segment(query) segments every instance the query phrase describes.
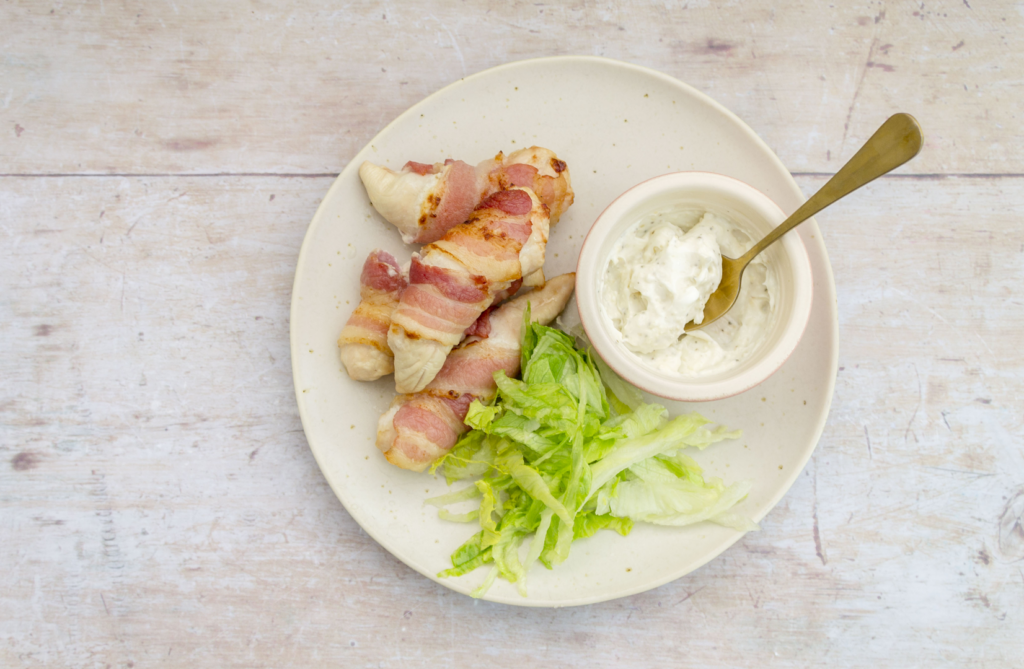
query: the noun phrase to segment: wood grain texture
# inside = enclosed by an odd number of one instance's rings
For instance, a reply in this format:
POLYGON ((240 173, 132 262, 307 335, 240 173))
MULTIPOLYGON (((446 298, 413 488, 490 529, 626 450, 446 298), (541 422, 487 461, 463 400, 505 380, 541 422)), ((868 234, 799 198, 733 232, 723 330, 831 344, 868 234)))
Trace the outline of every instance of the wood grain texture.
POLYGON ((1011 130, 1022 123, 1019 101, 1024 94, 1024 18, 1012 3, 947 1, 923 5, 912 2, 792 3, 780 8, 769 2, 670 2, 645 4, 496 2, 465 3, 354 2, 336 6, 285 2, 186 3, 164 7, 142 2, 86 3, 9 3, 0 8, 0 25, 6 25, 0 74, 0 150, 7 173, 219 173, 223 172, 334 173, 385 124, 418 100, 457 79, 509 61, 538 56, 576 54, 605 56, 659 69, 707 93, 752 125, 793 171, 833 172, 890 113, 903 110, 917 115, 928 132, 928 150, 907 169, 920 173, 1019 173, 1024 137, 1011 130))
POLYGON ((1023 14, 1010 2, 800 4, 773 9, 771 3, 549 4, 544 3, 356 3, 334 7, 289 3, 9 3, 0 8, 0 173, 0 580, 0 666, 348 666, 359 667, 568 666, 1018 666, 1024 653, 1024 325, 1024 179, 1019 168, 1023 14), (772 146, 810 194, 892 110, 914 112, 926 130, 926 151, 912 163, 817 217, 837 276, 841 365, 829 422, 813 459, 795 486, 755 532, 697 572, 653 591, 608 603, 564 610, 525 610, 469 600, 423 578, 390 556, 354 523, 326 485, 304 440, 291 385, 287 314, 296 257, 307 224, 335 174, 384 124, 421 97, 458 78, 510 60, 567 53, 600 54, 654 67, 696 86, 739 114, 772 146))

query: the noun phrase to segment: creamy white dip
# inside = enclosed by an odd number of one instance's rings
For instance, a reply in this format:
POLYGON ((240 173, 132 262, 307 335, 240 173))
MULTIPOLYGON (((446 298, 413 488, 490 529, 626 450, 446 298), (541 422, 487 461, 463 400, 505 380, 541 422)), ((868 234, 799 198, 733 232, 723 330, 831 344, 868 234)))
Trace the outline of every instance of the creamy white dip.
POLYGON ((689 321, 702 322, 704 305, 721 280, 721 255, 737 258, 753 245, 751 237, 734 223, 714 214, 690 209, 674 209, 655 213, 640 220, 621 237, 612 250, 599 287, 599 297, 603 314, 612 324, 612 334, 625 349, 654 369, 690 376, 704 376, 724 371, 740 364, 761 342, 774 314, 778 284, 775 272, 765 264, 763 253, 746 268, 736 304, 725 316, 701 330, 685 333, 683 328, 689 321))

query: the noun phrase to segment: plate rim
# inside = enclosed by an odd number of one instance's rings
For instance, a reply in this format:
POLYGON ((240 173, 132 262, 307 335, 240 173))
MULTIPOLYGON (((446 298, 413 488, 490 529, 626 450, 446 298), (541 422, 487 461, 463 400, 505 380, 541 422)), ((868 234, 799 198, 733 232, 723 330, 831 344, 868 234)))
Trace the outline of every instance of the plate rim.
MULTIPOLYGON (((411 569, 448 589, 460 594, 468 594, 451 582, 409 563, 390 549, 389 542, 374 529, 364 526, 346 505, 342 495, 326 475, 325 467, 311 441, 309 434, 310 419, 302 401, 298 367, 295 363, 299 356, 296 326, 299 307, 298 290, 301 272, 313 245, 311 232, 333 196, 352 172, 358 169, 355 158, 398 124, 435 98, 448 93, 469 81, 516 69, 550 63, 566 64, 587 63, 633 71, 659 80, 668 86, 683 90, 709 105, 729 120, 762 150, 773 166, 779 170, 790 193, 802 203, 806 199, 791 173, 764 140, 740 117, 720 103, 688 83, 653 68, 608 57, 583 55, 563 55, 522 59, 501 64, 460 78, 436 90, 410 106, 382 128, 362 147, 356 152, 331 183, 306 228, 297 258, 292 285, 289 314, 289 343, 295 399, 307 444, 322 474, 335 496, 359 527, 387 552, 411 569)), ((831 336, 823 341, 831 350, 826 388, 827 399, 814 427, 814 437, 799 458, 799 466, 794 467, 761 512, 754 515, 754 521, 759 522, 776 507, 797 480, 819 444, 831 410, 838 373, 839 341, 834 272, 816 220, 811 219, 802 226, 817 232, 804 244, 813 243, 822 260, 824 286, 832 299, 831 336)), ((481 599, 492 603, 532 608, 560 608, 592 604, 623 598, 651 590, 686 576, 709 563, 746 535, 737 531, 731 539, 712 551, 696 566, 610 594, 599 594, 558 602, 532 600, 528 597, 510 598, 484 595, 481 599)))

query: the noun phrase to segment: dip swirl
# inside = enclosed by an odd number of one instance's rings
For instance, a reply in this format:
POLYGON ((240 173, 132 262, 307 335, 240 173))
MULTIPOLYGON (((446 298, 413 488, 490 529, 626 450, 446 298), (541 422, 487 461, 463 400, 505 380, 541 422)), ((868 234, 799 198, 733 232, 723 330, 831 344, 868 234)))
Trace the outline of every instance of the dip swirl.
POLYGON ((746 269, 737 302, 725 316, 701 330, 685 333, 684 328, 689 321, 702 322, 704 305, 721 280, 721 256, 739 257, 754 244, 752 238, 734 223, 710 212, 673 209, 651 214, 637 222, 617 241, 609 256, 599 288, 599 298, 603 315, 612 325, 612 334, 619 344, 645 364, 657 370, 694 377, 706 376, 729 370, 741 364, 761 343, 775 313, 778 284, 775 273, 760 255, 746 269))

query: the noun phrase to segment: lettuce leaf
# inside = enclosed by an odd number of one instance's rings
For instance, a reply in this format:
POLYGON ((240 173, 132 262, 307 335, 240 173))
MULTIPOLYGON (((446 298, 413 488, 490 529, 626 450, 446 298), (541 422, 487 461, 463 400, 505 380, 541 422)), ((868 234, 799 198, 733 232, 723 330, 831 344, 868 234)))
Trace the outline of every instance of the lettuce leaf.
POLYGON ((681 449, 705 447, 741 434, 721 427, 710 428, 706 419, 695 413, 670 418, 664 406, 643 403, 641 395, 568 335, 556 329, 529 322, 529 312, 524 316, 521 380, 509 378, 501 370, 494 375, 498 393, 493 403, 472 402, 465 421, 472 428, 430 471, 442 466, 448 483, 472 481, 467 487, 426 501, 439 507, 439 516, 453 521, 478 523, 480 529, 451 554, 452 567, 438 574, 442 577, 460 576, 490 563, 491 571, 473 595, 482 596, 498 576, 515 584, 525 597, 527 573, 538 560, 549 569, 567 560, 572 543, 606 529, 627 536, 636 522, 681 526, 706 520, 745 532, 758 526, 732 509, 751 490, 749 481, 727 485, 718 479, 705 480, 700 467, 681 449), (449 510, 449 505, 474 505, 464 512, 449 510), (525 559, 519 556, 528 540, 525 559))

